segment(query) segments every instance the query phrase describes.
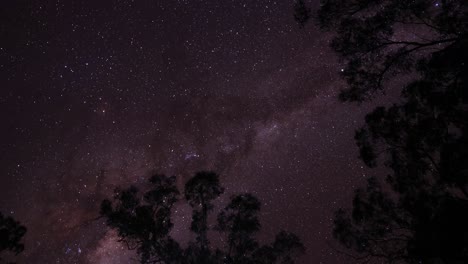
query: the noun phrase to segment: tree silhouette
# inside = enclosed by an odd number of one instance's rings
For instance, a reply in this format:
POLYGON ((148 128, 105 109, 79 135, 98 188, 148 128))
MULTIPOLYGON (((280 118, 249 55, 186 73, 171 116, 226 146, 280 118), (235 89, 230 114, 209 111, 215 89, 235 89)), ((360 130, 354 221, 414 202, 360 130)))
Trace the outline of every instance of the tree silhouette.
POLYGON ((317 20, 320 27, 326 31, 332 31, 336 33, 330 45, 347 65, 341 73, 349 86, 341 92, 341 100, 360 101, 372 98, 376 91, 382 90, 385 82, 392 79, 397 75, 408 74, 419 68, 421 63, 426 63, 431 54, 459 44, 465 41, 467 36, 466 1, 460 0, 435 1, 427 0, 384 0, 380 1, 358 0, 328 0, 323 2, 317 14, 317 20))
MULTIPOLYGON (((0 253, 6 252, 10 252, 16 255, 20 253, 24 250, 24 246, 21 241, 27 230, 25 227, 11 217, 6 217, 0 212, 0 253)), ((0 263, 2 260, 0 257, 0 263)))
POLYGON ((465 1, 371 1, 361 0, 349 1, 331 0, 324 3, 318 13, 318 22, 323 29, 337 32, 332 44, 334 49, 347 64, 343 74, 349 86, 341 93, 341 99, 359 102, 371 98, 376 90, 382 89, 385 80, 398 75, 412 73, 415 78, 403 88, 401 102, 388 107, 378 107, 366 116, 366 125, 356 132, 355 139, 360 151, 360 157, 368 167, 376 167, 381 161, 388 169, 389 173, 384 182, 377 177, 369 177, 367 187, 356 190, 352 211, 338 210, 335 217, 334 235, 345 248, 352 250, 351 257, 363 262, 368 262, 376 259, 388 263, 468 263, 468 135, 467 56, 468 44, 466 24, 468 20, 465 1))
POLYGON ((310 18, 311 16, 311 9, 307 7, 303 0, 297 0, 294 6, 294 17, 295 19, 298 23, 301 28, 303 28, 310 18))
POLYGON ((161 175, 155 175, 150 178, 151 189, 143 195, 143 197, 138 196, 138 191, 136 187, 132 186, 124 190, 116 189, 114 197, 114 204, 109 200, 104 200, 101 205, 101 215, 105 217, 107 225, 118 232, 120 238, 119 242, 125 243, 129 250, 136 250, 140 258, 140 263, 178 263, 182 253, 178 244, 168 235, 173 225, 171 221, 171 210, 177 199, 179 193, 175 185, 175 177, 168 177, 161 175))
POLYGON ((227 243, 226 248, 222 247, 217 248, 209 242, 208 233, 210 225, 208 219, 209 214, 214 210, 213 202, 225 191, 219 182, 219 176, 213 172, 203 171, 198 173, 186 183, 184 191, 185 200, 192 208, 192 216, 191 231, 196 234, 196 241, 191 241, 186 248, 182 248, 177 241, 171 238, 170 233, 173 225, 171 219, 171 211, 174 205, 179 199, 179 192, 175 185, 175 177, 167 177, 163 175, 156 175, 150 178, 149 190, 141 195, 136 187, 130 187, 124 190, 116 189, 113 201, 103 200, 101 207, 101 214, 110 228, 116 230, 119 237, 119 241, 126 244, 129 250, 136 250, 141 263, 156 263, 207 264, 230 263, 234 264, 249 263, 294 263, 294 259, 305 251, 300 239, 296 235, 282 231, 276 237, 275 241, 270 245, 260 246, 254 235, 261 229, 257 214, 260 210, 260 202, 252 194, 242 194, 233 196, 227 206, 218 214, 216 227, 211 229, 227 236, 227 243))
POLYGON ((258 245, 254 237, 255 233, 260 230, 260 224, 257 215, 260 209, 260 203, 257 198, 250 194, 241 194, 233 197, 231 201, 218 216, 218 227, 221 232, 226 232, 228 235, 228 259, 235 263, 246 263, 248 258, 251 258, 251 255, 258 245))
POLYGON ((208 227, 208 214, 213 208, 212 201, 220 196, 225 191, 219 184, 218 175, 212 172, 198 172, 195 176, 188 181, 185 186, 185 198, 193 209, 191 229, 193 232, 197 234, 197 239, 201 252, 202 257, 207 254, 208 247, 209 243, 207 235, 208 227))

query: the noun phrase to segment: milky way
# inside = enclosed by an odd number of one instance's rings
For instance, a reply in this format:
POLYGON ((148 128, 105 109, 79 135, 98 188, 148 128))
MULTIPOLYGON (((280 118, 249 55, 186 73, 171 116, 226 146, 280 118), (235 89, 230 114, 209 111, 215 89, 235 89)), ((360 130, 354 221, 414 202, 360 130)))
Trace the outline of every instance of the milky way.
MULTIPOLYGON (((320 32, 312 22, 301 30, 293 18, 293 1, 224 1, 216 0, 194 1, 5 1, 0 8, 0 116, 2 120, 0 172, 0 211, 19 220, 28 227, 24 251, 17 260, 21 263, 126 263, 134 256, 116 242, 114 236, 97 217, 100 201, 111 194, 116 186, 141 185, 153 171, 177 176, 179 188, 197 170, 213 170, 219 173, 227 192, 220 201, 221 206, 232 193, 251 192, 262 200, 262 240, 271 240, 276 232, 283 229, 299 234, 308 251, 300 263, 345 263, 344 259, 329 247, 333 211, 348 205, 354 188, 363 183, 366 172, 358 158, 353 139, 354 130, 362 124, 362 117, 371 107, 345 104, 338 101, 336 95, 343 84, 339 77, 341 65, 328 47, 330 36, 320 32)), ((174 213, 177 221, 172 236, 183 242, 189 240, 190 209, 181 204, 174 213)), ((319 1, 309 3, 314 10, 319 1)))

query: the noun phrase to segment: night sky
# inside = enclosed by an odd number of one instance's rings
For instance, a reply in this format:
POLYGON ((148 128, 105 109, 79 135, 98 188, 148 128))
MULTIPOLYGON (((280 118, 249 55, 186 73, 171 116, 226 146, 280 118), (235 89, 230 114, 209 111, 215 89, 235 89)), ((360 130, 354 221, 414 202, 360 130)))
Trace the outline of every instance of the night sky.
MULTIPOLYGON (((331 36, 322 32, 311 22, 302 30, 293 18, 293 1, 246 0, 96 1, 51 0, 47 1, 3 1, 0 10, 0 150, 0 211, 22 222, 28 229, 25 239, 25 250, 17 260, 21 263, 127 263, 134 255, 117 243, 115 235, 107 230, 102 220, 91 220, 98 216, 100 202, 111 195, 116 186, 143 185, 152 171, 177 176, 180 189, 196 170, 213 170, 219 173, 226 192, 217 205, 222 207, 232 193, 251 192, 262 201, 260 240, 269 242, 281 228, 298 234, 308 250, 299 263, 345 263, 349 261, 330 249, 333 211, 343 206, 350 206, 353 190, 363 184, 368 171, 360 160, 353 140, 354 130, 363 124, 363 117, 373 106, 338 102, 337 93, 344 85, 339 75, 342 65, 328 46, 331 36)), ((173 236, 183 242, 194 238, 188 231, 191 218, 190 208, 182 203, 176 206, 173 236)), ((314 10, 320 5, 317 1, 307 3, 314 10)))

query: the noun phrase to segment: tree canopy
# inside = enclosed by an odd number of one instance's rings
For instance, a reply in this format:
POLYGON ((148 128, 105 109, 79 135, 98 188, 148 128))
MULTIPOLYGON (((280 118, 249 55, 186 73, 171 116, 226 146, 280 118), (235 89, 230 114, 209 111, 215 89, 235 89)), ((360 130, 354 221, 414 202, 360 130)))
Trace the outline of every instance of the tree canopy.
MULTIPOLYGON (((8 252, 12 253, 16 255, 20 253, 24 250, 24 245, 21 241, 27 230, 26 228, 17 221, 11 217, 5 217, 0 211, 0 253, 8 252)), ((0 264, 2 259, 0 254, 0 264)))
POLYGON ((323 2, 317 14, 317 21, 321 29, 335 33, 331 43, 333 49, 346 64, 342 74, 347 83, 341 94, 341 99, 349 101, 361 101, 373 98, 376 91, 383 90, 387 82, 399 75, 407 75, 421 70, 434 53, 465 44, 467 36, 466 1, 460 0, 446 0, 440 1, 420 0, 328 0, 323 2))
POLYGON ((366 116, 364 127, 356 131, 355 138, 363 163, 372 168, 382 164, 390 171, 384 181, 379 175, 369 178, 366 187, 356 190, 351 211, 341 209, 336 212, 334 230, 334 235, 355 260, 365 263, 375 260, 387 263, 468 263, 468 128, 467 57, 468 45, 466 1, 438 1, 416 0, 407 1, 387 0, 378 1, 358 0, 330 0, 324 2, 317 14, 317 20, 322 29, 336 33, 331 45, 346 65, 343 76, 348 86, 341 92, 340 99, 359 102, 373 98, 376 90, 401 89, 394 85, 386 85, 387 81, 397 76, 408 75, 412 79, 403 88, 401 101, 388 107, 378 107, 366 116))
POLYGON ((117 231, 120 242, 125 243, 130 250, 135 250, 139 256, 140 263, 179 263, 183 264, 188 263, 237 263, 295 263, 295 259, 306 250, 297 235, 283 231, 279 233, 271 244, 261 246, 257 241, 255 235, 261 227, 258 217, 260 209, 260 203, 256 197, 247 193, 232 196, 228 205, 218 213, 216 224, 210 225, 208 217, 213 210, 213 203, 225 190, 220 184, 218 175, 214 172, 202 171, 197 173, 185 184, 184 193, 185 200, 192 208, 192 221, 190 230, 196 235, 196 241, 190 241, 185 249, 169 235, 173 226, 171 216, 172 210, 176 202, 180 201, 180 194, 175 184, 175 177, 169 177, 162 175, 155 175, 150 178, 148 190, 140 195, 138 188, 131 186, 124 190, 116 189, 113 200, 103 200, 101 207, 101 214, 110 228, 117 231), (225 245, 210 245, 208 234, 209 229, 227 237, 225 245))
POLYGON ((298 22, 300 27, 303 28, 310 18, 311 16, 311 9, 308 7, 307 6, 303 0, 297 0, 294 6, 294 17, 297 22, 298 22))

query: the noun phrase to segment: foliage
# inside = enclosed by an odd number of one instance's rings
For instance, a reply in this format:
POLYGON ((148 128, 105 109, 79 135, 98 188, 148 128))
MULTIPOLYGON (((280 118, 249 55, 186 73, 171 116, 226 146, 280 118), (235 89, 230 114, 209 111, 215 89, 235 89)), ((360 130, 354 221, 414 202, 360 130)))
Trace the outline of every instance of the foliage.
POLYGON ((311 9, 307 7, 303 0, 297 0, 294 6, 294 17, 295 19, 298 23, 301 28, 303 28, 310 18, 311 16, 311 9))
POLYGON ((101 205, 101 213, 107 220, 107 225, 113 229, 117 230, 121 242, 125 243, 129 250, 136 250, 140 257, 141 263, 158 263, 158 261, 164 261, 164 263, 175 263, 167 261, 170 260, 180 258, 180 250, 179 245, 168 235, 173 225, 171 218, 171 210, 177 200, 179 193, 175 185, 175 177, 167 177, 163 175, 153 175, 150 180, 151 188, 142 198, 138 196, 138 192, 137 188, 132 186, 124 190, 116 190, 114 197, 114 204, 109 200, 104 200, 101 205))
POLYGON ((334 235, 343 246, 351 251, 350 256, 364 263, 375 260, 391 263, 468 263, 468 133, 467 54, 468 46, 466 1, 383 0, 379 1, 357 0, 329 0, 324 3, 318 13, 318 21, 322 29, 337 32, 331 46, 347 64, 343 74, 348 86, 341 94, 341 99, 360 102, 373 97, 375 91, 383 89, 385 81, 398 75, 411 74, 414 79, 403 88, 401 102, 388 107, 378 107, 366 116, 366 125, 356 132, 355 139, 360 151, 360 157, 368 167, 377 167, 381 161, 390 172, 384 182, 377 177, 369 177, 367 187, 356 190, 351 212, 341 209, 336 212, 334 230, 334 235))
POLYGON ((330 45, 347 65, 341 73, 349 86, 342 91, 340 99, 348 101, 362 101, 372 98, 377 90, 382 90, 385 82, 390 80, 399 75, 407 75, 415 71, 421 63, 426 63, 428 57, 435 52, 443 50, 454 45, 458 45, 467 38, 466 0, 446 0, 440 1, 420 0, 329 0, 323 3, 317 14, 317 20, 320 27, 326 31, 332 31, 336 33, 330 45))
POLYGON ((193 209, 191 229, 193 232, 197 234, 197 241, 203 254, 207 254, 207 250, 209 243, 207 235, 208 227, 208 214, 213 208, 212 202, 222 194, 224 190, 219 184, 218 175, 212 172, 198 172, 195 176, 188 181, 185 186, 185 198, 193 209))
POLYGON ((150 178, 150 189, 141 196, 136 187, 130 187, 124 190, 117 189, 114 196, 114 201, 104 200, 101 206, 101 214, 106 220, 108 226, 118 232, 119 241, 126 244, 130 250, 136 250, 140 258, 140 263, 214 263, 294 263, 294 259, 305 251, 300 239, 296 235, 282 231, 276 237, 275 241, 269 245, 260 246, 254 235, 261 229, 258 214, 260 210, 260 202, 252 194, 241 194, 233 196, 229 204, 218 214, 216 227, 211 229, 226 235, 227 239, 226 249, 215 247, 209 243, 208 232, 210 228, 208 219, 209 213, 213 211, 215 200, 225 191, 219 182, 219 176, 213 172, 202 171, 197 173, 185 185, 184 194, 185 200, 192 208, 192 216, 191 231, 196 234, 196 241, 191 241, 186 248, 182 248, 177 241, 171 238, 170 232, 173 226, 171 219, 171 212, 175 204, 179 199, 179 192, 175 185, 175 177, 167 177, 163 175, 156 175, 150 178))
POLYGON ((0 253, 5 252, 10 252, 16 254, 16 255, 20 253, 24 250, 24 246, 21 241, 27 230, 26 228, 17 221, 10 217, 6 217, 0 212, 0 253))

